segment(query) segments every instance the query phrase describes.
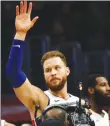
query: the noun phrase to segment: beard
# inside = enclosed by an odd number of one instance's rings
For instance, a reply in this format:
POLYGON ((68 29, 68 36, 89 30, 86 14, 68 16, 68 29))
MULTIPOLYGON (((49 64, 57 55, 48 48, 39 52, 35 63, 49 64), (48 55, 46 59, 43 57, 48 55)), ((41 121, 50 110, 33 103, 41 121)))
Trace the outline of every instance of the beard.
POLYGON ((61 79, 63 80, 57 79, 50 82, 46 81, 46 83, 49 89, 51 89, 53 91, 59 91, 64 88, 65 84, 67 80, 67 76, 65 76, 61 79))
POLYGON ((96 104, 100 106, 100 105, 103 106, 110 106, 110 97, 105 96, 101 94, 101 93, 96 90, 95 89, 94 99, 96 104))

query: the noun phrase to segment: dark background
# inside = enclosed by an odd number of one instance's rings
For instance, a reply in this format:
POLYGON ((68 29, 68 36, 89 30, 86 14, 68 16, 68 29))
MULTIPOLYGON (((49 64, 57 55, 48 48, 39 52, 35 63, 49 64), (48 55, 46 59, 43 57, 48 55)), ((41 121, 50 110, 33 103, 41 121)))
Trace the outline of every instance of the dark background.
MULTIPOLYGON (((88 2, 88 1, 40 1, 34 1, 33 3, 32 18, 37 15, 39 16, 39 20, 30 31, 27 36, 26 49, 24 59, 24 65, 23 69, 29 76, 33 84, 39 86, 43 89, 46 88, 44 83, 41 65, 40 66, 40 61, 41 57, 45 51, 58 48, 67 56, 68 64, 70 68, 76 68, 71 70, 72 71, 70 77, 71 80, 80 80, 80 78, 74 77, 75 75, 80 76, 81 72, 89 73, 93 72, 109 74, 110 68, 109 60, 110 50, 110 22, 110 1, 96 1, 98 2, 92 1, 88 2), (85 63, 85 71, 80 69, 83 69, 85 63), (72 50, 76 51, 73 55, 72 50), (106 55, 104 61, 104 55, 106 55), (73 58, 76 61, 72 61, 73 58)), ((20 2, 10 1, 2 1, 1 4, 1 46, 2 55, 1 59, 2 81, 2 93, 9 93, 13 92, 11 89, 10 85, 6 78, 5 73, 5 68, 13 38, 15 34, 15 6, 20 2)), ((72 82, 67 85, 76 85, 72 82)), ((71 89, 76 87, 73 86, 71 89)))

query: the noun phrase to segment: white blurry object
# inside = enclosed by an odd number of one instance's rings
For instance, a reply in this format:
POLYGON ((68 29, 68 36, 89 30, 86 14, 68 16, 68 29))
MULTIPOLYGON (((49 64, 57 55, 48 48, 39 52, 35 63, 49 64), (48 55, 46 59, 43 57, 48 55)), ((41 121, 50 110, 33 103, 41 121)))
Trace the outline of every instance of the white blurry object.
POLYGON ((25 124, 20 125, 22 126, 33 126, 31 124, 25 123, 25 124))

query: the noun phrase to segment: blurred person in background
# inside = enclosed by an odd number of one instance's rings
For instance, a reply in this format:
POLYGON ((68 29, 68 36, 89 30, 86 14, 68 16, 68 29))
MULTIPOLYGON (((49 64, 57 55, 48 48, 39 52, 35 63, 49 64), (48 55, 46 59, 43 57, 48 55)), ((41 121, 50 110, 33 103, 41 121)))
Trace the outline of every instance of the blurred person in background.
POLYGON ((68 118, 68 114, 64 108, 60 107, 57 106, 57 107, 54 106, 50 108, 48 107, 45 111, 45 115, 43 112, 42 120, 43 120, 40 126, 70 126, 69 123, 70 125, 68 118))
POLYGON ((110 110, 110 85, 107 78, 103 75, 99 74, 92 74, 88 76, 87 84, 88 88, 88 98, 90 102, 91 106, 90 113, 91 111, 91 116, 92 120, 96 121, 95 122, 95 125, 98 126, 109 126, 110 124, 109 116, 107 112, 104 110, 103 110, 105 106, 109 108, 110 110))

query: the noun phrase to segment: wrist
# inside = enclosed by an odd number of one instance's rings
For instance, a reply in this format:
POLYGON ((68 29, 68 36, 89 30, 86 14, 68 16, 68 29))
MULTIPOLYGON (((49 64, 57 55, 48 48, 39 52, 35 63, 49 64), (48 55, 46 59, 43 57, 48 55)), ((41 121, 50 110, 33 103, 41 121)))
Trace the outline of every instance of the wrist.
POLYGON ((21 40, 23 40, 24 42, 27 32, 18 32, 20 31, 16 32, 14 39, 21 40))

